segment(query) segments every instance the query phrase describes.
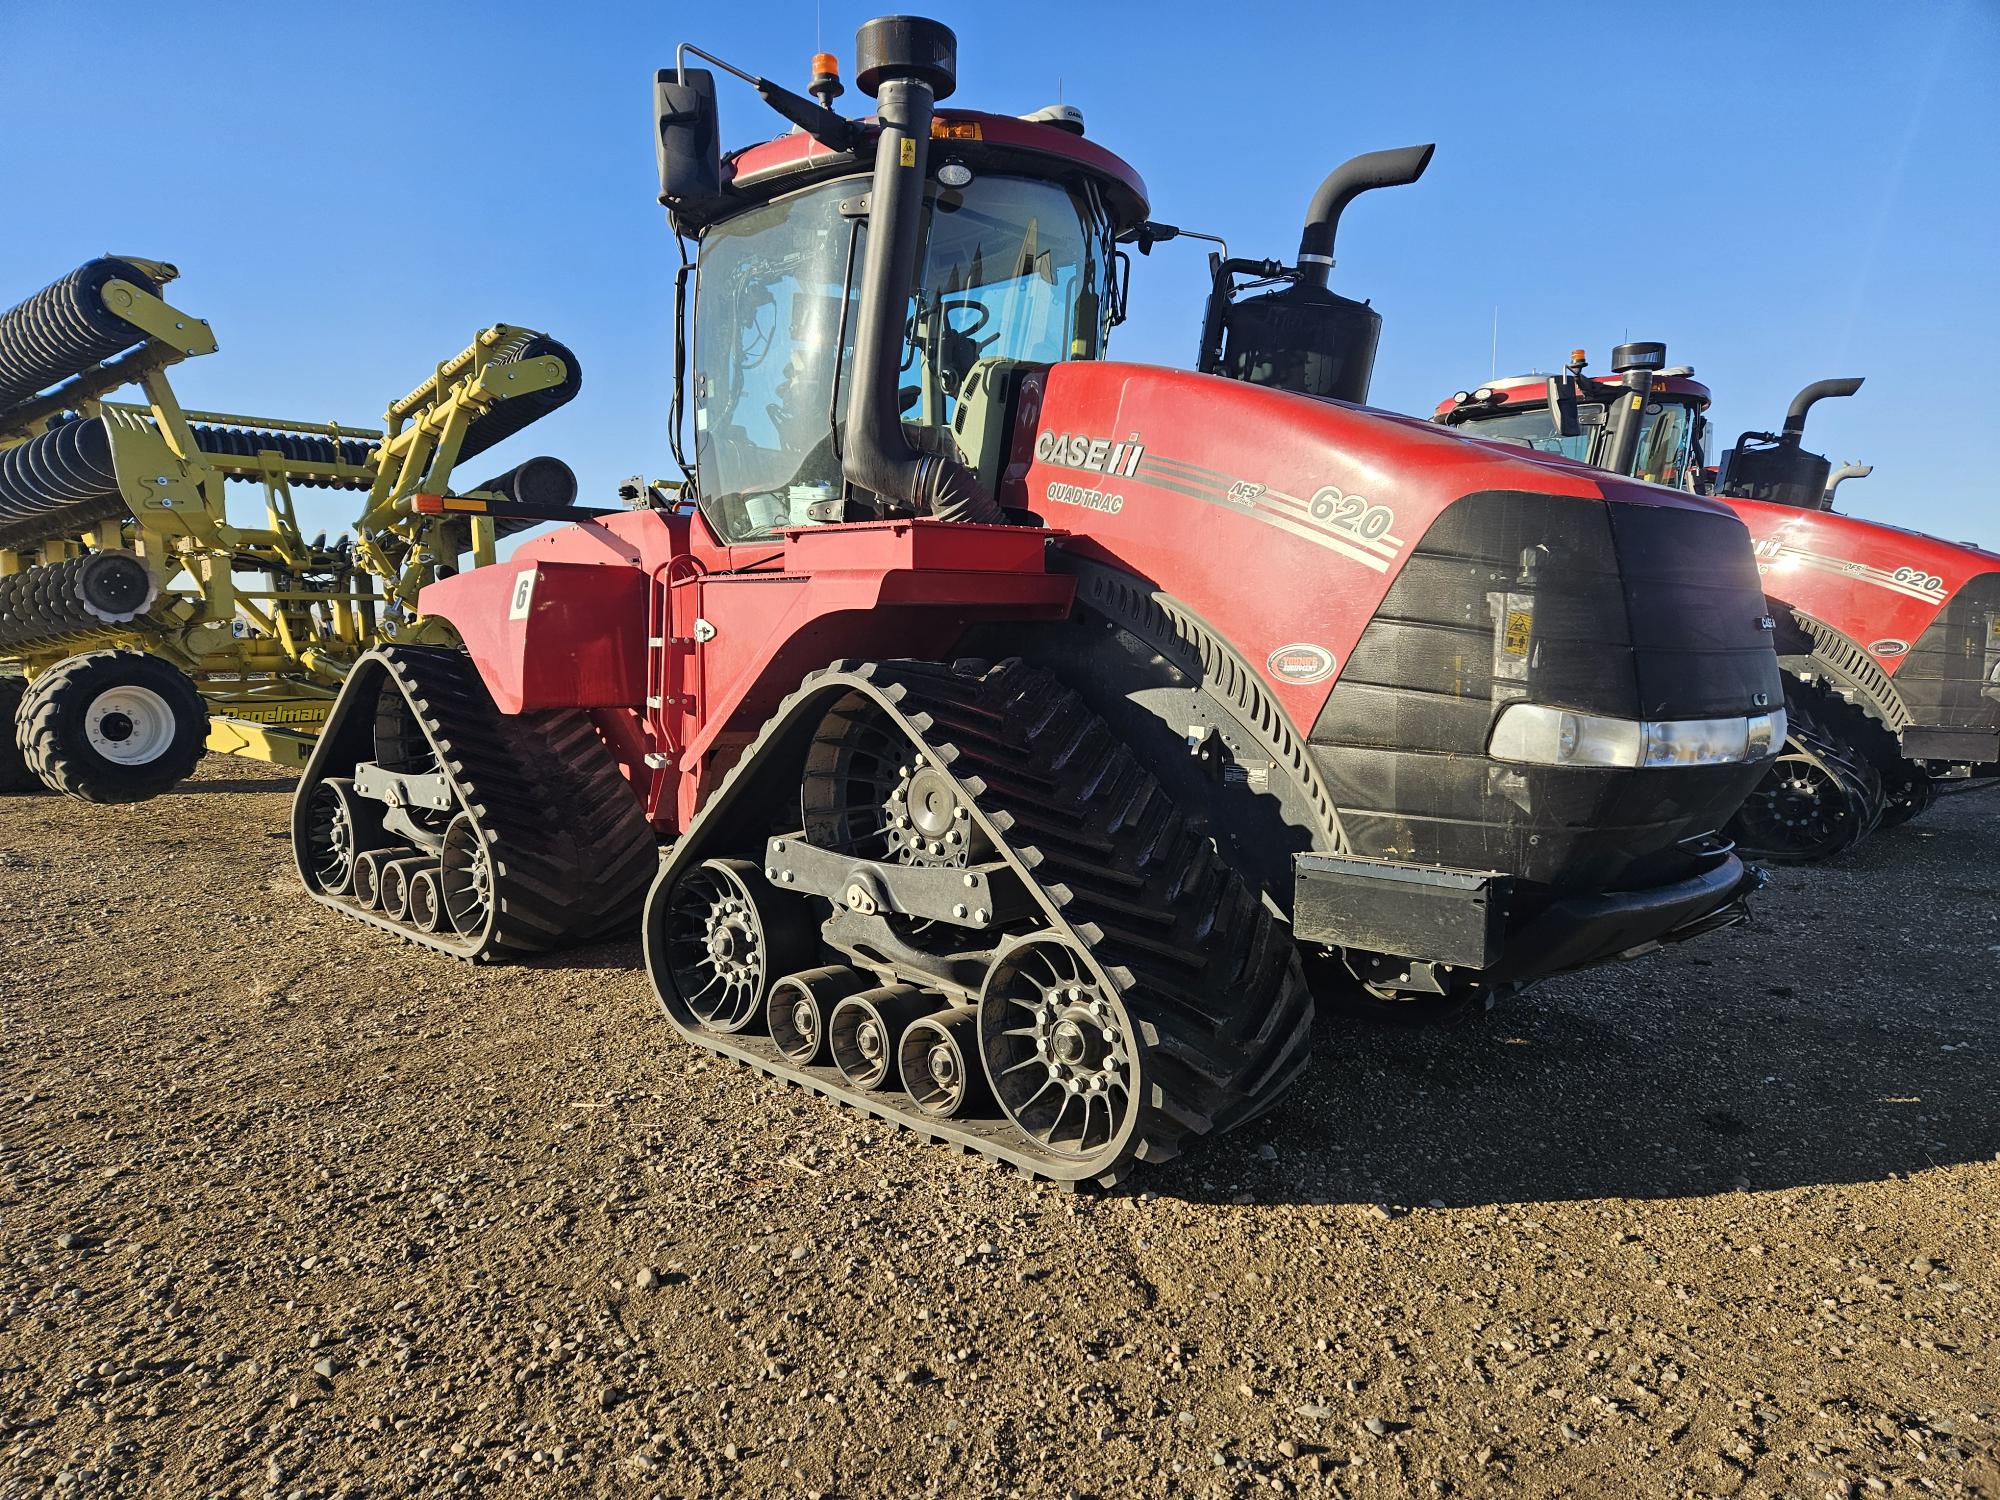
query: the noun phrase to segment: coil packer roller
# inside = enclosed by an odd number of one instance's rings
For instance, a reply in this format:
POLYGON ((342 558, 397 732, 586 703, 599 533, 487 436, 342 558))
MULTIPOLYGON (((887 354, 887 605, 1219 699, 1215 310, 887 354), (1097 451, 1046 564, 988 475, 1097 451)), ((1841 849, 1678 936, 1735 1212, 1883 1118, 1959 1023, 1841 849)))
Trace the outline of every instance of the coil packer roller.
POLYGON ((158 296, 177 271, 163 262, 109 257, 86 264, 0 318, 0 651, 36 681, 0 675, 0 708, 8 719, 0 781, 13 788, 40 782, 92 799, 127 800, 156 794, 184 776, 205 746, 300 765, 346 671, 363 650, 406 626, 419 588, 463 564, 492 562, 496 538, 541 518, 573 518, 574 478, 558 460, 536 458, 461 495, 451 490, 451 471, 573 397, 581 379, 574 355, 542 333, 496 324, 390 408, 381 429, 184 410, 167 379, 170 365, 215 349, 208 325, 158 296), (295 516, 293 488, 341 490, 365 497, 353 535, 307 542, 295 516), (224 500, 232 481, 263 490, 263 525, 237 525, 224 500), (106 398, 131 383, 145 396, 143 406, 106 398), (126 604, 136 574, 147 579, 142 608, 126 604), (115 578, 124 586, 108 607, 99 601, 115 578))
MULTIPOLYGON (((683 66, 656 77, 662 203, 699 250, 679 287, 695 337, 675 390, 694 399, 687 499, 566 528, 424 590, 419 604, 458 644, 393 643, 351 672, 294 798, 293 854, 313 898, 345 917, 465 960, 504 960, 641 921, 647 968, 668 1018, 689 1042, 915 1131, 1061 1182, 1110 1181, 1271 1109, 1306 1064, 1315 1004, 1369 1001, 1425 1014, 1486 1004, 1548 974, 1643 952, 1739 921, 1756 880, 1717 832, 1776 754, 1778 677, 1746 530, 1719 505, 1509 453, 1361 406, 1373 328, 1343 301, 1301 296, 1260 320, 1217 274, 1223 371, 1196 373, 1107 361, 1103 346, 1125 305, 1121 244, 1168 240, 1133 169, 1083 136, 1073 111, 1026 118, 934 107, 955 84, 955 38, 937 22, 897 16, 861 28, 858 78, 876 118, 835 115, 836 70, 816 65, 815 101, 685 48, 750 83, 798 132, 723 157, 711 73, 683 66), (1286 365, 1251 354, 1311 323, 1316 370, 1338 371, 1347 400, 1318 401, 1222 377, 1286 365)), ((1329 262, 1333 219, 1356 191, 1411 180, 1424 151, 1349 163, 1317 196, 1300 267, 1329 262)))

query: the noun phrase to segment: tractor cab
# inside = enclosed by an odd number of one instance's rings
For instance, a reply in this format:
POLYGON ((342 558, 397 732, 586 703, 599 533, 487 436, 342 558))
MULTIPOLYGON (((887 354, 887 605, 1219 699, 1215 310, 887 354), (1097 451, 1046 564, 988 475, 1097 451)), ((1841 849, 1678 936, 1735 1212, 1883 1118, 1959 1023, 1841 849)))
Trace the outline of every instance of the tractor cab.
POLYGON ((1515 376, 1456 394, 1437 406, 1432 420, 1489 440, 1507 442, 1654 483, 1695 492, 1706 491, 1704 450, 1710 393, 1687 366, 1665 367, 1666 345, 1652 342, 1619 344, 1612 352, 1612 380, 1599 380, 1585 375, 1586 351, 1574 350, 1564 374, 1515 376))
POLYGON ((859 86, 879 99, 875 117, 849 120, 827 107, 843 90, 831 55, 814 58, 814 101, 742 74, 799 129, 774 140, 720 156, 712 73, 682 66, 659 73, 661 196, 677 234, 695 245, 680 282, 684 329, 692 328, 692 361, 677 369, 676 446, 682 408, 692 412, 693 451, 680 456, 709 526, 726 544, 770 539, 790 528, 929 513, 945 519, 1004 520, 996 496, 1011 411, 1024 370, 1099 357, 1123 312, 1124 258, 1117 242, 1146 220, 1146 188, 1131 166, 1084 138, 1081 112, 1061 106, 1023 117, 932 109, 953 89, 949 31, 911 18, 890 18, 861 29, 859 86))

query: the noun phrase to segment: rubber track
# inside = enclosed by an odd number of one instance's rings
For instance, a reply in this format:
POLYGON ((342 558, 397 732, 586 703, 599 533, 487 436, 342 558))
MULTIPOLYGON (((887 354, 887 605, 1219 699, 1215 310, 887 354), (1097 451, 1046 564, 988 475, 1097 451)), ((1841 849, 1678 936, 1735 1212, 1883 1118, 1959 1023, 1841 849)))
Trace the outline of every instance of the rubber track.
POLYGON ((1884 726, 1871 707, 1830 679, 1793 685, 1794 695, 1804 695, 1821 730, 1844 747, 1847 755, 1866 766, 1879 781, 1880 814, 1874 832, 1897 828, 1930 807, 1937 789, 1927 770, 1904 755, 1899 737, 1884 726))
MULTIPOLYGON (((1055 676, 1012 660, 976 676, 921 662, 838 663, 808 678, 777 712, 710 801, 709 810, 725 806, 732 783, 755 772, 761 751, 805 699, 835 699, 841 686, 860 691, 887 709, 954 780, 1001 853, 1028 877, 1047 915, 1046 929, 1075 941, 1116 986, 1147 1047, 1147 1088, 1125 1152, 1095 1180, 1112 1186, 1134 1161, 1161 1162, 1178 1155, 1189 1140, 1242 1123, 1268 1110, 1304 1067, 1309 1055, 1313 1006, 1288 929, 1251 882, 1224 861, 1211 838, 1176 807, 1131 750, 1055 676)), ((927 1119, 898 1095, 860 1093, 830 1070, 802 1070, 782 1060, 768 1040, 689 1029, 676 1027, 697 1044, 937 1140, 1000 1158, 1032 1175, 1073 1182, 1075 1165, 1047 1155, 1010 1124, 998 1133, 975 1123, 927 1119)), ((664 883, 702 855, 704 812, 661 875, 664 883)))
POLYGON ((1786 754, 1806 753, 1820 763, 1846 791, 1853 819, 1850 837, 1836 846, 1814 854, 1761 847, 1749 839, 1740 818, 1733 820, 1726 831, 1740 842, 1744 855, 1773 863, 1790 864, 1818 862, 1847 852, 1871 834, 1883 820, 1887 804, 1880 774, 1866 756, 1818 716, 1829 696, 1787 673, 1785 678, 1788 721, 1786 754))
POLYGON ((584 710, 500 713, 466 653, 434 647, 395 646, 367 653, 354 669, 295 795, 294 850, 304 878, 304 810, 311 790, 329 774, 348 774, 352 765, 333 766, 329 759, 339 722, 351 710, 370 722, 385 672, 415 717, 463 809, 471 813, 487 844, 494 884, 492 920, 481 935, 430 934, 306 885, 316 900, 417 943, 475 962, 518 957, 585 940, 632 921, 658 861, 657 842, 631 787, 584 710))

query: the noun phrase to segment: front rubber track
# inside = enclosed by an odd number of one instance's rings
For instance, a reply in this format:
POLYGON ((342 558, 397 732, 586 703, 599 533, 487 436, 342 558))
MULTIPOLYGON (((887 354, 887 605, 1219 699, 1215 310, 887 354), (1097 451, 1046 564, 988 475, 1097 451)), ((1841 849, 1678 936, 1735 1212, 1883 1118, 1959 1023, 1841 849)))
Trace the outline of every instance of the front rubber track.
POLYGON ((1049 1181, 1116 1183, 1135 1162, 1166 1162, 1195 1139, 1249 1120, 1270 1109, 1309 1058, 1312 1003, 1288 929, 1250 880, 1226 861, 1207 832, 1176 807, 1132 750, 1054 675, 1014 659, 996 666, 899 661, 839 662, 811 676, 781 705, 663 866, 647 901, 647 965, 669 1017, 692 1042, 946 1144, 987 1154, 1049 1181), (682 873, 709 857, 761 857, 759 814, 788 796, 796 808, 802 744, 832 704, 852 694, 873 702, 952 780, 1000 855, 1020 873, 1040 909, 1014 935, 1054 934, 1077 945, 1118 993, 1143 1040, 1146 1086, 1117 1158, 1077 1161, 1050 1154, 1010 1122, 940 1120, 922 1115, 901 1091, 858 1091, 830 1069, 804 1069, 785 1060, 767 1038, 705 1031, 674 995, 661 941, 666 896, 682 873))

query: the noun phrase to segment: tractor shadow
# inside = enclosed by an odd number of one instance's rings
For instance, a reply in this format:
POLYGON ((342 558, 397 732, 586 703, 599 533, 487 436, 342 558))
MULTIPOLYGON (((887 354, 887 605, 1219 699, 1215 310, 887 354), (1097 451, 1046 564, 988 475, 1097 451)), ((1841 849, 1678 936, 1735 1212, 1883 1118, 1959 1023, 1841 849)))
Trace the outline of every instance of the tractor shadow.
POLYGON ((1997 1157, 2000 1123, 2000 799, 1968 798, 1879 837, 1834 865, 1779 871, 1757 904, 1759 921, 1636 962, 1563 977, 1462 1026, 1421 1030, 1323 1016, 1308 1076, 1268 1118, 1204 1147, 1143 1185, 1162 1194, 1211 1201, 1465 1205, 1611 1197, 1668 1198, 1874 1180, 1997 1157))
POLYGON ((219 777, 190 779, 176 785, 167 795, 184 797, 217 794, 233 794, 256 793, 279 794, 289 798, 295 793, 297 778, 233 778, 219 777))

